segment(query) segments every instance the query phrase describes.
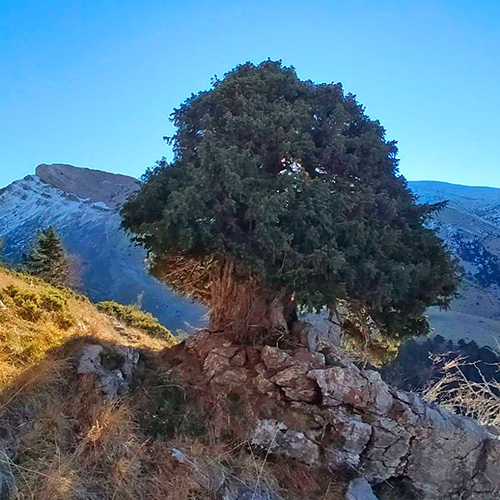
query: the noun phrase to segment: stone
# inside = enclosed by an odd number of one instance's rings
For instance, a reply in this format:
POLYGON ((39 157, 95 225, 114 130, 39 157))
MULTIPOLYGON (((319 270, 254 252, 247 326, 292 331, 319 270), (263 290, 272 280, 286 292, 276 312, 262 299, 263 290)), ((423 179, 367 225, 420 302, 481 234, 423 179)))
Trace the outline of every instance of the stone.
POLYGON ((268 369, 272 369, 279 370, 284 368, 291 358, 289 354, 282 350, 276 347, 268 346, 263 346, 261 353, 261 357, 263 362, 268 369))
POLYGON ((296 366, 300 366, 309 369, 319 369, 325 367, 325 359, 322 353, 311 352, 305 349, 298 349, 294 354, 290 360, 290 364, 296 366))
MULTIPOLYGON (((360 369, 330 346, 320 344, 320 357, 301 348, 288 352, 272 346, 262 347, 259 360, 246 357, 245 366, 236 366, 230 362, 240 351, 213 351, 205 357, 204 370, 214 375, 213 382, 245 387, 255 399, 254 413, 257 419, 250 443, 262 448, 265 453, 284 456, 338 476, 343 472, 355 470, 363 476, 350 485, 352 498, 375 499, 368 483, 372 484, 381 500, 459 500, 500 500, 500 435, 468 418, 454 415, 438 406, 427 402, 415 394, 394 390, 383 381, 377 372, 360 369), (262 395, 270 400, 264 401, 262 395)), ((93 357, 89 355, 86 364, 91 363, 93 357)))
POLYGON ((345 368, 339 367, 333 367, 323 370, 313 370, 308 374, 309 378, 316 380, 321 390, 323 397, 323 403, 328 406, 335 406, 344 405, 351 406, 359 410, 365 410, 369 408, 372 412, 383 414, 387 412, 392 406, 393 402, 393 398, 387 386, 381 379, 378 373, 370 371, 363 372, 352 363, 345 368))
POLYGON ((230 358, 218 352, 212 351, 208 355, 205 359, 203 366, 203 369, 206 374, 208 379, 210 380, 216 375, 220 374, 230 367, 230 358))
POLYGON ((378 500, 373 491, 370 485, 366 479, 361 477, 355 479, 350 482, 346 494, 346 500, 378 500))
POLYGON ((338 411, 329 410, 329 420, 332 425, 331 434, 332 440, 337 445, 328 449, 328 465, 334 469, 340 468, 346 464, 352 467, 357 467, 360 462, 360 457, 366 448, 371 438, 373 430, 371 425, 362 421, 361 416, 351 414, 346 410, 338 407, 338 411))
POLYGON ((342 330, 341 326, 330 321, 325 314, 310 314, 305 317, 307 321, 297 321, 292 326, 292 334, 300 339, 301 344, 307 347, 312 352, 318 351, 318 348, 323 341, 340 347, 340 341, 342 334, 342 330))
POLYGON ((231 346, 227 346, 215 348, 211 350, 211 354, 213 354, 223 356, 229 359, 233 358, 241 349, 239 346, 235 346, 229 345, 231 346))
POLYGON ((373 425, 370 446, 365 455, 362 471, 364 476, 369 480, 378 483, 385 481, 390 478, 400 476, 404 471, 408 463, 408 453, 410 449, 410 442, 413 436, 403 427, 397 422, 388 418, 381 418, 377 423, 373 425))
POLYGON ((211 383, 214 384, 224 385, 233 387, 236 386, 240 386, 248 380, 249 374, 248 370, 244 368, 240 367, 232 367, 213 377, 211 383))
POLYGON ((292 366, 280 372, 269 380, 282 388, 288 398, 294 401, 301 401, 312 402, 318 398, 318 393, 317 386, 312 379, 305 378, 308 370, 307 366, 292 366))
POLYGON ((95 376, 96 380, 96 386, 105 396, 114 397, 120 396, 128 392, 133 378, 133 373, 137 366, 139 361, 140 355, 138 351, 130 347, 122 346, 114 346, 107 349, 100 345, 96 344, 91 344, 83 346, 78 361, 77 374, 91 374, 95 376))
POLYGON ((254 379, 254 383, 255 387, 259 393, 264 394, 270 395, 277 390, 277 386, 262 374, 258 374, 256 378, 254 379))
POLYGON ((247 355, 245 351, 246 350, 239 350, 239 351, 235 353, 235 355, 231 358, 230 363, 233 366, 243 367, 245 364, 247 359, 247 355))
POLYGON ((314 442, 302 431, 298 431, 290 429, 282 422, 270 419, 266 419, 258 422, 252 437, 252 444, 262 447, 268 452, 282 454, 288 457, 297 459, 309 465, 318 465, 320 457, 320 449, 318 444, 314 442))
POLYGON ((95 344, 93 345, 86 345, 82 350, 80 355, 78 367, 77 372, 79 374, 95 374, 100 373, 102 369, 101 359, 101 355, 105 349, 100 345, 95 344))

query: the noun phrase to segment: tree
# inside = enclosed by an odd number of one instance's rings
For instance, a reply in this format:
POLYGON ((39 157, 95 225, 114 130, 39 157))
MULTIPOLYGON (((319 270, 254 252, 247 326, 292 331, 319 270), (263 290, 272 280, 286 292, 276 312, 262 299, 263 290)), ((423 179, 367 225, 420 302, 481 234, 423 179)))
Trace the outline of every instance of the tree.
POLYGON ((23 256, 23 269, 30 274, 40 277, 49 283, 58 286, 69 286, 72 278, 72 273, 70 260, 59 237, 51 225, 45 229, 39 231, 35 242, 30 249, 27 255, 23 256))
POLYGON ((296 317, 296 304, 312 308, 335 305, 337 299, 346 299, 355 307, 365 310, 387 334, 399 336, 424 332, 429 328, 423 315, 428 305, 447 307, 458 286, 457 268, 437 235, 423 224, 440 205, 418 205, 404 178, 399 174, 396 143, 385 139, 385 131, 378 121, 369 119, 353 94, 344 93, 341 84, 318 84, 299 80, 293 68, 283 66, 280 62, 267 61, 257 65, 244 63, 214 82, 210 90, 190 96, 171 116, 177 131, 169 140, 175 152, 171 164, 164 159, 145 173, 143 187, 122 207, 123 225, 134 234, 135 241, 149 250, 152 272, 179 291, 204 301, 211 309, 211 330, 230 330, 242 334, 253 332, 286 331, 296 317))

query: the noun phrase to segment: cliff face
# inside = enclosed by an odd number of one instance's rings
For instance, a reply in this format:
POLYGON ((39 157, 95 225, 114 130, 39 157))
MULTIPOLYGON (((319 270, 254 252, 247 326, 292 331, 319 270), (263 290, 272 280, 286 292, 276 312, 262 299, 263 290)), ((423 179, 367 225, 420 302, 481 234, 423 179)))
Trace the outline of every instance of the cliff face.
POLYGON ((64 244, 70 253, 75 256, 80 268, 81 290, 94 301, 113 300, 124 303, 141 303, 143 308, 159 318, 161 322, 174 331, 178 329, 189 331, 203 324, 204 310, 199 306, 177 295, 149 275, 145 266, 145 252, 134 246, 120 226, 120 217, 117 208, 139 185, 138 181, 130 177, 64 165, 40 165, 37 169, 37 174, 15 182, 0 191, 0 236, 4 241, 3 258, 13 264, 18 263, 39 229, 52 225, 61 234, 64 244))
POLYGON ((109 207, 115 209, 120 207, 126 200, 128 196, 139 188, 140 184, 138 180, 128 176, 83 168, 76 167, 65 164, 42 164, 36 167, 36 176, 43 182, 61 190, 62 192, 74 195, 81 199, 85 199, 94 202, 103 202, 109 207))

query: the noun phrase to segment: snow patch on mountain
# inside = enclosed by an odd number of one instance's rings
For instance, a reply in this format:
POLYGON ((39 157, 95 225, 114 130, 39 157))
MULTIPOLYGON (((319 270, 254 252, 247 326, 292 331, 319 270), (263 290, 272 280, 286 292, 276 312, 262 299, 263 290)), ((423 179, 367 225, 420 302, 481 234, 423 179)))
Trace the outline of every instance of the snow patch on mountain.
POLYGON ((421 203, 449 202, 445 208, 431 219, 430 224, 444 240, 454 255, 458 258, 464 277, 464 282, 459 296, 452 304, 451 311, 446 312, 431 311, 431 322, 438 333, 451 335, 457 340, 462 337, 475 338, 490 339, 489 345, 496 348, 500 337, 500 189, 485 187, 471 187, 431 181, 409 182, 410 188, 414 191, 421 203), (471 320, 463 321, 464 315, 472 316, 471 320), (472 324, 477 330, 477 335, 473 334, 472 324))
MULTIPOLYGON (((138 187, 138 180, 124 176, 116 176, 117 186, 113 186, 114 174, 88 170, 81 174, 77 167, 63 168, 66 177, 63 183, 57 180, 61 170, 56 167, 55 183, 71 190, 67 191, 44 181, 37 175, 31 175, 13 183, 0 191, 0 236, 4 242, 3 259, 16 265, 33 240, 38 230, 51 225, 59 232, 68 251, 77 258, 81 268, 82 291, 95 301, 104 300, 114 300, 124 303, 141 303, 143 308, 156 316, 170 329, 190 331, 204 324, 204 309, 199 305, 176 294, 147 274, 145 263, 146 256, 143 250, 131 244, 130 240, 120 226, 121 221, 117 206, 117 199, 122 201, 138 187), (78 188, 83 197, 78 196, 73 188, 82 178, 87 184, 78 188), (92 185, 98 184, 105 177, 106 185, 92 193, 92 185), (76 173, 76 180, 68 177, 76 173)), ((50 180, 50 175, 44 175, 45 181, 50 180)))

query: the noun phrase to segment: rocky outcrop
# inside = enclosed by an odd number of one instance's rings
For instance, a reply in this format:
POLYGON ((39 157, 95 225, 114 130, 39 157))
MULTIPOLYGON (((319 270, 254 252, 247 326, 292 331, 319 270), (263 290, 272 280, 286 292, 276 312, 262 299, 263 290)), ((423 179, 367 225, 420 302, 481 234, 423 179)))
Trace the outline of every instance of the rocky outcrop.
POLYGON ((95 376, 97 388, 105 395, 112 398, 120 396, 128 392, 132 382, 133 374, 139 361, 140 355, 138 351, 130 347, 122 346, 114 346, 107 349, 100 345, 96 344, 84 345, 80 353, 78 361, 77 373, 81 375, 86 374, 91 374, 95 376))
POLYGON ((323 468, 335 474, 345 471, 358 471, 374 488, 379 499, 393 499, 392 493, 384 493, 384 486, 390 491, 400 487, 403 492, 397 499, 414 498, 430 500, 491 500, 500 497, 500 442, 497 434, 470 419, 452 414, 438 406, 426 402, 414 394, 394 390, 383 381, 377 372, 362 369, 338 355, 329 345, 318 343, 319 352, 313 353, 304 348, 285 350, 270 346, 260 347, 238 346, 225 339, 205 333, 185 343, 184 349, 197 358, 204 376, 213 390, 246 393, 246 399, 252 405, 256 423, 251 442, 267 453, 289 457, 313 467, 323 468))
POLYGON ((36 174, 43 182, 61 190, 66 193, 72 194, 81 199, 87 199, 93 202, 99 202, 103 203, 109 207, 115 209, 119 208, 131 194, 139 189, 140 185, 138 180, 129 176, 84 168, 74 166, 65 164, 41 164, 36 167, 36 174))

